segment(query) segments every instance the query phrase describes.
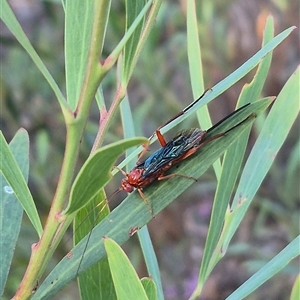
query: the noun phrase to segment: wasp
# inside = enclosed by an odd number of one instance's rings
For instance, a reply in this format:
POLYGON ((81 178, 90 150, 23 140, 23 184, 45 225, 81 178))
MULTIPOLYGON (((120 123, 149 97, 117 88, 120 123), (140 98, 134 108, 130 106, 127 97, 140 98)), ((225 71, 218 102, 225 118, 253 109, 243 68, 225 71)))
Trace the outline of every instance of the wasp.
MULTIPOLYGON (((207 130, 202 130, 198 128, 193 128, 181 131, 171 140, 167 143, 162 133, 161 135, 160 129, 181 115, 204 96, 203 95, 184 110, 161 126, 157 128, 155 132, 162 147, 159 149, 142 162, 140 164, 139 159, 136 166, 128 173, 120 169, 119 169, 125 177, 121 182, 121 186, 117 191, 122 191, 123 190, 130 194, 136 188, 141 197, 147 205, 152 216, 153 216, 153 210, 142 190, 156 180, 163 180, 178 176, 188 178, 196 181, 196 179, 188 176, 174 173, 165 175, 165 172, 175 165, 189 157, 199 150, 204 145, 227 134, 230 131, 238 126, 245 121, 245 120, 224 132, 208 138, 206 138, 208 132, 219 125, 227 119, 250 104, 247 104, 232 113, 207 130)), ((154 133, 150 138, 151 139, 153 137, 154 133)))

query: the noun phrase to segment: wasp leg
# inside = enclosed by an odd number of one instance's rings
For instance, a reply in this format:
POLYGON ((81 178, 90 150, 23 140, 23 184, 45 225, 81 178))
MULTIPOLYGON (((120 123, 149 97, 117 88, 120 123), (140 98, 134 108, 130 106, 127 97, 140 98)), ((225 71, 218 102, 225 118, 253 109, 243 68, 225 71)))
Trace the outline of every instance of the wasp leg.
POLYGON ((142 158, 148 150, 149 146, 149 143, 145 144, 142 145, 144 149, 143 150, 139 155, 136 162, 136 165, 140 164, 142 158))
POLYGON ((120 168, 116 166, 113 166, 113 169, 117 169, 119 171, 126 177, 127 177, 128 173, 127 173, 123 170, 120 168))

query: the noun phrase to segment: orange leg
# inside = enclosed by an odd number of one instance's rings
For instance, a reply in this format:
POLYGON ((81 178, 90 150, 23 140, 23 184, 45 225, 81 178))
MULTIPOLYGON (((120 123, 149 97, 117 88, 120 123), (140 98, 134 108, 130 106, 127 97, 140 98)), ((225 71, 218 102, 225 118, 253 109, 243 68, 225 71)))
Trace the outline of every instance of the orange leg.
POLYGON ((149 143, 145 144, 143 144, 144 149, 143 150, 139 155, 136 162, 136 165, 140 164, 142 158, 148 150, 149 146, 149 143))
POLYGON ((116 166, 113 166, 113 169, 118 169, 116 170, 120 171, 126 178, 128 174, 123 170, 116 166))
POLYGON ((167 143, 165 140, 165 139, 161 133, 160 130, 162 127, 161 125, 156 131, 156 133, 158 140, 163 148, 167 143))

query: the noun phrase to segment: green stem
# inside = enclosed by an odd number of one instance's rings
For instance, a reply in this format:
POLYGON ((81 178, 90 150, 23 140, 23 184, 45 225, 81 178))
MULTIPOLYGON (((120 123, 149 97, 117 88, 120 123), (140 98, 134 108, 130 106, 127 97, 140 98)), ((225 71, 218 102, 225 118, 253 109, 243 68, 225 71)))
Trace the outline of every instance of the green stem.
POLYGON ((25 299, 29 298, 37 283, 41 277, 47 265, 47 264, 62 236, 72 220, 73 216, 70 216, 61 222, 59 215, 65 204, 71 186, 77 159, 81 137, 85 126, 85 120, 81 119, 67 125, 67 136, 65 153, 59 181, 49 214, 41 240, 36 244, 32 246, 32 254, 27 269, 20 286, 14 298, 15 299, 25 299))
POLYGON ((67 110, 63 110, 67 131, 65 153, 57 189, 52 204, 42 237, 38 244, 33 246, 30 261, 23 279, 14 299, 26 299, 30 297, 42 275, 52 255, 70 223, 75 215, 61 216, 60 214, 65 206, 73 180, 74 172, 80 147, 80 143, 84 132, 85 125, 87 121, 91 104, 99 84, 106 73, 99 63, 98 59, 102 48, 111 0, 105 0, 107 1, 95 2, 94 16, 94 20, 91 39, 90 50, 84 82, 81 92, 76 111, 74 113, 67 110))

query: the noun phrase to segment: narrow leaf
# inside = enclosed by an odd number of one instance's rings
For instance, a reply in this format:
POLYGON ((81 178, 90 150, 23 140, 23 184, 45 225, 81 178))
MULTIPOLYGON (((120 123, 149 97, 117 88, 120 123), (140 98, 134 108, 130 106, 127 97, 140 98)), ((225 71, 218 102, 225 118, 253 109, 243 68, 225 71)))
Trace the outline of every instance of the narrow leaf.
MULTIPOLYGON (((20 202, 24 210, 28 216, 40 238, 42 231, 42 227, 37 211, 35 204, 24 177, 21 170, 4 137, 1 130, 0 132, 0 146, 2 157, 0 167, 0 171, 3 175, 9 186, 14 194, 20 202)), ((29 157, 25 158, 25 152, 24 159, 28 161, 29 157)))
POLYGON ((126 255, 119 245, 114 241, 112 239, 104 238, 104 244, 107 255, 110 268, 116 291, 117 296, 119 300, 135 299, 146 300, 148 299, 147 295, 139 279, 137 274, 126 255))
MULTIPOLYGON (((203 72, 201 56, 201 48, 199 39, 198 24, 196 13, 196 6, 195 1, 191 0, 187 0, 187 42, 188 50, 189 68, 192 88, 194 99, 198 98, 204 91, 204 87, 203 72)), ((197 112, 198 119, 200 124, 202 128, 208 128, 212 125, 208 109, 206 105, 203 105, 197 112)), ((220 169, 220 163, 218 167, 220 169)))
POLYGON ((147 296, 149 300, 157 300, 156 287, 154 282, 153 279, 149 278, 143 278, 142 277, 141 282, 146 292, 147 296))
MULTIPOLYGON (((198 284, 202 285, 205 281, 211 271, 211 269, 218 261, 210 262, 212 256, 220 235, 224 221, 225 214, 240 170, 246 147, 250 130, 246 130, 238 140, 228 150, 225 154, 223 161, 221 177, 218 183, 213 205, 209 229, 203 256, 198 284), (208 270, 209 263, 211 268, 208 270)), ((246 84, 243 88, 239 98, 238 107, 244 105, 248 102, 253 102, 257 100, 260 95, 262 88, 267 76, 271 61, 272 55, 271 51, 261 62, 253 79, 250 84, 246 84)), ((273 19, 269 18, 266 25, 263 44, 266 44, 273 36, 273 19)))
POLYGON ((65 58, 67 99, 72 109, 75 109, 76 105, 82 85, 84 76, 85 74, 91 35, 93 22, 93 15, 94 1, 86 1, 74 0, 66 2, 65 11, 65 58))
POLYGON ((278 254, 269 262, 249 279, 233 293, 229 297, 225 298, 228 300, 243 299, 269 279, 272 277, 285 267, 293 259, 300 255, 300 250, 299 246, 300 242, 300 237, 298 236, 278 254))
MULTIPOLYGON (((148 1, 140 12, 135 19, 131 26, 129 27, 124 36, 105 62, 109 64, 109 66, 115 62, 128 41, 133 33, 135 32, 135 30, 139 25, 139 23, 143 21, 145 15, 150 8, 153 3, 152 2, 154 1, 148 1)), ((133 71, 132 70, 135 65, 136 61, 131 63, 131 72, 133 71)), ((128 74, 128 79, 131 75, 132 74, 128 74)))
POLYGON ((84 78, 87 71, 88 59, 93 59, 89 52, 97 49, 91 49, 92 45, 91 36, 92 36, 93 26, 97 26, 99 30, 99 36, 97 36, 97 47, 102 49, 106 29, 110 6, 110 1, 101 1, 102 5, 98 5, 93 1, 72 0, 66 2, 65 13, 66 17, 65 22, 65 50, 66 72, 67 98, 72 110, 76 107, 83 84, 84 78), (95 10, 103 10, 103 15, 101 15, 101 20, 97 20, 98 12, 95 10), (108 2, 105 5, 104 2, 108 2))
MULTIPOLYGON (((1 251, 0 260, 0 296, 2 296, 9 271, 21 225, 23 212, 23 208, 14 193, 9 184, 0 173, 0 195, 1 199, 0 204, 0 247, 1 251)), ((21 128, 16 134, 9 145, 12 155, 14 156, 26 181, 28 180, 29 166, 29 141, 27 132, 21 128)), ((3 158, 1 153, 0 161, 2 162, 3 158)))
MULTIPOLYGON (((128 82, 130 78, 129 78, 132 72, 131 68, 133 60, 136 54, 136 50, 139 42, 144 22, 145 16, 144 16, 141 21, 136 28, 128 41, 125 46, 124 51, 122 74, 122 80, 125 86, 128 82)), ((138 1, 126 1, 126 32, 135 20, 138 15, 143 8, 145 4, 145 0, 138 1)))
MULTIPOLYGON (((104 257, 85 272, 78 277, 78 281, 80 293, 82 299, 93 299, 96 294, 98 300, 112 299, 111 300, 117 299, 108 263, 107 257, 104 257)), ((109 209, 106 203, 106 197, 104 192, 102 189, 92 200, 77 213, 74 222, 74 239, 76 244, 94 228, 99 222, 109 214, 109 209)))
POLYGON ((294 284, 291 295, 290 300, 298 300, 300 297, 300 274, 299 274, 296 279, 294 283, 294 284))
MULTIPOLYGON (((201 56, 201 47, 199 39, 198 22, 196 12, 196 6, 195 1, 191 0, 187 0, 187 43, 190 77, 194 99, 195 99, 204 92, 204 84, 202 63, 201 56)), ((201 128, 208 128, 212 126, 210 116, 207 105, 203 105, 197 112, 197 117, 201 128)), ((213 165, 217 178, 219 178, 221 171, 221 165, 219 159, 213 165)))
POLYGON ((275 102, 265 122, 262 130, 250 154, 242 174, 241 178, 232 206, 232 212, 228 212, 228 224, 225 223, 226 228, 228 226, 226 233, 223 250, 226 250, 231 239, 244 216, 254 196, 271 166, 277 154, 288 134, 299 112, 299 67, 296 72, 292 75, 283 88, 275 102))

